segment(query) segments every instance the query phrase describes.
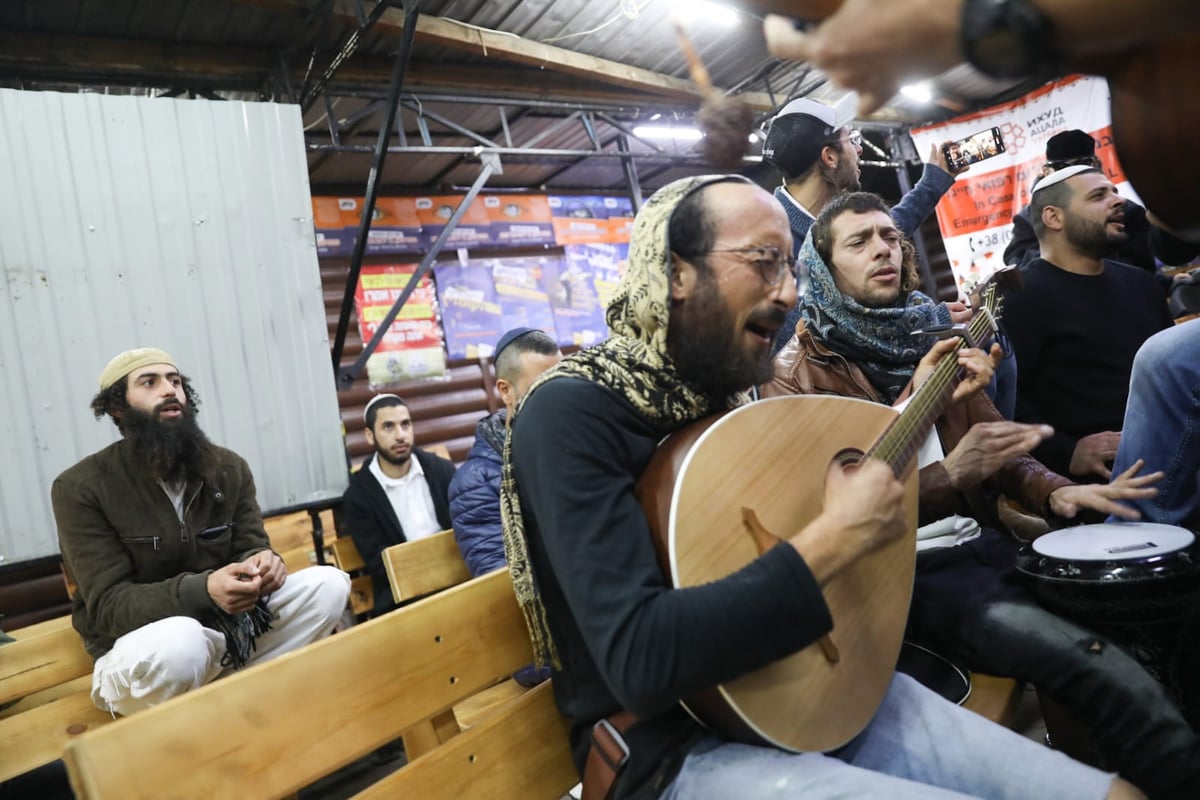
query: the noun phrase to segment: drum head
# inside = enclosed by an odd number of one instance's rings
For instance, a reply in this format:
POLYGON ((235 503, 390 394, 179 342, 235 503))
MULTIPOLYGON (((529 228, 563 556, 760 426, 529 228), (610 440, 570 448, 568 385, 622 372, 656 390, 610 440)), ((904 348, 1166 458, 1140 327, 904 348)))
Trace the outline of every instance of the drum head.
POLYGON ((1074 562, 1105 562, 1143 559, 1172 554, 1191 546, 1196 538, 1188 529, 1176 526, 1144 522, 1128 522, 1085 525, 1059 530, 1044 535, 1032 541, 1032 548, 1038 555, 1074 562))
POLYGON ((1029 578, 1038 601, 1052 610, 1089 624, 1141 624, 1185 617, 1200 607, 1200 547, 1189 529, 1155 523, 1131 522, 1079 526, 1049 533, 1020 548, 1015 568, 1029 578))

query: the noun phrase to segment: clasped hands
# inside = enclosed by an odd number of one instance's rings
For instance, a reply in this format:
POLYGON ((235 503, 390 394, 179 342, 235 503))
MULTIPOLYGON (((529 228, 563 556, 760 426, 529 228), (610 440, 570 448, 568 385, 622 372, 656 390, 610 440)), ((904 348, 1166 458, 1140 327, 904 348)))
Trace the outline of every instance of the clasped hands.
POLYGON ((279 589, 286 582, 287 571, 281 558, 271 550, 263 550, 240 562, 232 563, 213 571, 207 579, 208 594, 219 608, 229 613, 238 613, 251 610, 260 598, 267 596, 279 589))

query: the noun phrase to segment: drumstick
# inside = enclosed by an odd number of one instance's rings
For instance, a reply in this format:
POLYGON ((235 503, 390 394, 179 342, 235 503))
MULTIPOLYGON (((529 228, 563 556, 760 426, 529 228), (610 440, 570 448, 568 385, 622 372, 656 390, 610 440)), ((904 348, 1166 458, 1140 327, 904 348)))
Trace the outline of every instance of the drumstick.
POLYGON ((673 21, 680 48, 684 55, 692 79, 698 86, 705 101, 709 99, 714 93, 710 77, 704 65, 687 34, 682 20, 676 17, 673 21))
POLYGON ((687 63, 689 74, 700 90, 703 100, 697 116, 697 122, 704 135, 702 147, 706 160, 719 169, 736 169, 742 162, 754 122, 754 112, 741 99, 720 93, 713 85, 708 72, 695 49, 680 20, 676 18, 674 22, 678 43, 687 63))

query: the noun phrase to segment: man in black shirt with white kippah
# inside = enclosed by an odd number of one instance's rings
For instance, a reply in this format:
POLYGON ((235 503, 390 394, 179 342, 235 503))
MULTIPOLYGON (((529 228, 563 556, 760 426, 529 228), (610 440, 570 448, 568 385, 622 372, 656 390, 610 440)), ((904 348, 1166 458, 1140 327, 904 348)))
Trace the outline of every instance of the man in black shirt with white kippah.
POLYGON ((1017 421, 1051 424, 1056 433, 1035 450, 1033 455, 1056 472, 1076 479, 1107 480, 1119 441, 1134 354, 1147 338, 1171 324, 1163 289, 1150 273, 1107 258, 1127 239, 1123 199, 1103 172, 1086 165, 1075 165, 1044 176, 1035 186, 1029 214, 1040 243, 1041 255, 1023 270, 1024 289, 1006 294, 1003 325, 1014 346, 1018 363, 1017 421))

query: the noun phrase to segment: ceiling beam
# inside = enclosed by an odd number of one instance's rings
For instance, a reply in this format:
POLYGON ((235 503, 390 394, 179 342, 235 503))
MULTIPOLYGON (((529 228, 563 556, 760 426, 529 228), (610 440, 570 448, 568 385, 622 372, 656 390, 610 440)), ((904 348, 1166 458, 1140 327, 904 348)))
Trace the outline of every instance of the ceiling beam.
MULTIPOLYGON (((698 105, 701 99, 697 87, 691 81, 499 32, 480 29, 443 18, 422 15, 418 20, 415 35, 417 43, 436 45, 484 57, 533 66, 542 71, 552 71, 653 94, 698 105)), ((232 0, 236 3, 306 13, 312 9, 306 0, 232 0)), ((384 13, 375 27, 376 32, 397 34, 403 29, 404 13, 396 8, 384 13)), ((357 24, 354 0, 334 0, 331 14, 349 24, 357 24)), ((765 111, 773 108, 766 93, 747 92, 737 95, 755 110, 765 111)))
MULTIPOLYGON (((0 30, 0 76, 17 76, 29 79, 52 79, 68 77, 81 84, 100 85, 115 81, 140 85, 183 82, 219 89, 241 89, 260 86, 270 78, 276 65, 270 52, 255 48, 0 30)), ((512 64, 499 65, 439 63, 414 59, 410 64, 405 89, 496 95, 500 97, 566 101, 646 108, 686 108, 691 106, 659 95, 512 64)), ((341 66, 333 82, 334 89, 344 86, 385 91, 390 82, 392 59, 378 56, 356 56, 341 66)), ((290 73, 297 84, 303 79, 302 69, 290 73)))
POLYGON ((272 67, 267 53, 246 48, 183 44, 149 40, 102 38, 24 31, 0 30, 0 70, 32 76, 36 70, 67 71, 102 69, 116 74, 136 73, 196 78, 207 77, 215 82, 232 77, 265 76, 272 67))

